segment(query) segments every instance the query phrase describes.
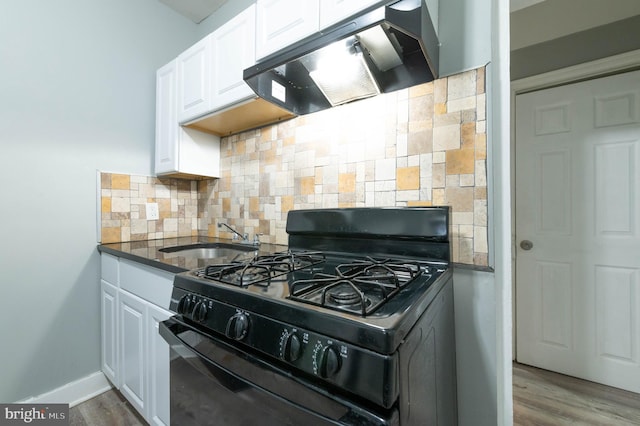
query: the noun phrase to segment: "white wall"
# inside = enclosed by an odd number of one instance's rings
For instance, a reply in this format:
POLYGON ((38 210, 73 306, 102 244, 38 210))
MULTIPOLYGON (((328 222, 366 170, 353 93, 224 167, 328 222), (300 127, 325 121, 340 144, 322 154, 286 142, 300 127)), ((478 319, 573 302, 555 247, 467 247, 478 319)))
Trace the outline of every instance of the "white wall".
POLYGON ((510 259, 511 247, 509 157, 509 4, 508 0, 439 0, 440 75, 444 76, 488 64, 486 81, 488 105, 488 178, 490 263, 496 273, 456 269, 454 276, 458 381, 459 425, 508 425, 512 422, 511 355, 511 299, 511 268, 510 259))
POLYGON ((491 25, 492 17, 491 12, 492 0, 439 0, 439 28, 438 37, 441 44, 440 51, 440 76, 446 76, 485 65, 491 61, 492 56, 491 25))
POLYGON ((0 205, 0 297, 2 305, 0 312, 0 402, 12 402, 49 391, 100 369, 99 260, 96 250, 96 170, 151 174, 154 134, 155 70, 197 40, 197 26, 155 0, 56 0, 22 0, 4 3, 0 15, 0 131, 2 201, 0 205))

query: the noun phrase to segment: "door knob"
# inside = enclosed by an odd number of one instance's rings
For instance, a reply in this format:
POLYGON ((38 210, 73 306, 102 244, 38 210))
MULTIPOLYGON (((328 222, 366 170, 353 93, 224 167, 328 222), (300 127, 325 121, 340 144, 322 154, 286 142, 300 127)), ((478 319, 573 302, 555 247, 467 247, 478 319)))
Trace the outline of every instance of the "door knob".
POLYGON ((522 240, 520 244, 520 247, 524 250, 531 250, 533 247, 533 243, 529 240, 522 240))

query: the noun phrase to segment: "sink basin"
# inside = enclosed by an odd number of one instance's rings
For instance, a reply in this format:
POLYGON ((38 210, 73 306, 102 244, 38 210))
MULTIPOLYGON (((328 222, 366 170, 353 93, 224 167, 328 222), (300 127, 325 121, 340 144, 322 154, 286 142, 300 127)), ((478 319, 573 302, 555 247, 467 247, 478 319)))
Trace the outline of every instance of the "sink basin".
POLYGON ((170 247, 160 249, 159 251, 164 253, 164 258, 175 257, 183 257, 205 259, 224 258, 228 260, 238 260, 249 259, 253 257, 258 248, 254 246, 248 245, 221 243, 196 243, 187 245, 170 247))

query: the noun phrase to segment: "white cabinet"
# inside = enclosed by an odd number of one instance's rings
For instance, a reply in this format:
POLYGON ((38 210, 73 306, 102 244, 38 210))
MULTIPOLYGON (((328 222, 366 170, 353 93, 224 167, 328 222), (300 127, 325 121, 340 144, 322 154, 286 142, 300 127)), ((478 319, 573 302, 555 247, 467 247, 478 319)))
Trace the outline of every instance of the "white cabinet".
POLYGON ((255 92, 243 81, 243 70, 255 64, 255 5, 252 5, 218 29, 212 34, 213 76, 211 110, 216 110, 251 97, 256 97, 255 92))
POLYGON ((384 1, 376 0, 320 0, 320 29, 325 28, 351 16, 371 5, 378 3, 384 4, 384 1))
POLYGON ((102 317, 101 328, 101 360, 102 370, 107 378, 117 387, 119 387, 118 362, 118 344, 117 340, 118 332, 118 288, 102 279, 101 282, 101 313, 102 317))
POLYGON ((148 412, 147 419, 151 425, 170 425, 170 412, 169 408, 170 394, 169 370, 170 352, 168 344, 159 334, 159 323, 169 318, 173 313, 148 303, 147 310, 147 323, 146 327, 147 333, 147 370, 148 384, 148 412))
POLYGON ((302 3, 298 0, 256 0, 256 58, 261 59, 319 30, 319 0, 307 0, 302 3))
POLYGON ((159 323, 173 315, 168 309, 173 283, 173 274, 103 253, 101 257, 102 269, 101 291, 102 299, 102 371, 149 423, 153 425, 169 425, 169 346, 159 334, 159 323))
POLYGON ((176 92, 177 84, 177 59, 157 70, 156 81, 156 133, 155 156, 155 173, 160 174, 174 171, 177 167, 178 153, 178 135, 177 102, 176 92))
POLYGON ((179 125, 177 113, 178 107, 178 71, 180 60, 176 59, 158 70, 156 81, 156 132, 155 155, 155 174, 160 175, 192 175, 208 177, 219 177, 220 142, 217 136, 191 129, 186 129, 179 125))
POLYGON ((146 305, 143 300, 125 291, 120 291, 118 315, 119 323, 119 336, 118 340, 121 364, 120 369, 120 391, 140 413, 144 415, 147 402, 145 384, 145 317, 146 305))
POLYGON ((177 94, 178 100, 178 121, 182 123, 205 113, 210 110, 211 90, 211 57, 212 41, 211 36, 207 36, 179 55, 177 59, 177 66, 178 88, 177 94))

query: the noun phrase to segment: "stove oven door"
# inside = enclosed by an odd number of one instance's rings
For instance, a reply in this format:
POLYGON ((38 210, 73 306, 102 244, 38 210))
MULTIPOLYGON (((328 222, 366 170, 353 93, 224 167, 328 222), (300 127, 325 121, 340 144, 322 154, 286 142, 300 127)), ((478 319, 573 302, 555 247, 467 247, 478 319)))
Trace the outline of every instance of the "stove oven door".
POLYGON ((329 394, 309 383, 293 378, 286 372, 262 358, 246 352, 224 340, 206 334, 181 321, 177 316, 160 324, 160 333, 170 346, 170 373, 171 425, 214 425, 218 426, 261 425, 280 425, 303 426, 336 424, 341 425, 399 425, 398 415, 395 409, 380 414, 329 394))

